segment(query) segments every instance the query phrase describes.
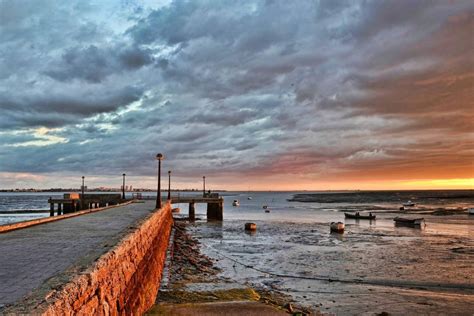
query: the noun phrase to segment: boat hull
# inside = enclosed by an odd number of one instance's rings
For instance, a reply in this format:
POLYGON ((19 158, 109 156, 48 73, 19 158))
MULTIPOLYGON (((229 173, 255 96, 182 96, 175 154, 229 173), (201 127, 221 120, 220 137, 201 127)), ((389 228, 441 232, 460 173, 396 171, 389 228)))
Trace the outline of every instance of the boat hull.
POLYGON ((371 220, 375 220, 376 218, 376 216, 375 215, 369 216, 371 215, 357 215, 348 213, 344 213, 346 218, 355 219, 371 220))
POLYGON ((395 219, 394 217, 394 222, 398 225, 419 226, 425 225, 424 224, 424 218, 410 219, 396 217, 395 219))

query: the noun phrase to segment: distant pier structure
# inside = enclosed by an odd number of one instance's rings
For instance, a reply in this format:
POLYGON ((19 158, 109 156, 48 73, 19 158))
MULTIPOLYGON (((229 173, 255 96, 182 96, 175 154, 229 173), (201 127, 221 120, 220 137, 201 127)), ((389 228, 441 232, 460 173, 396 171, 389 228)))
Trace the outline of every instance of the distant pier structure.
POLYGON ((49 198, 48 201, 50 205, 50 216, 54 216, 56 211, 57 215, 61 215, 87 209, 91 209, 109 206, 118 204, 124 201, 122 198, 121 194, 84 194, 82 204, 81 201, 81 194, 77 193, 64 193, 63 198, 57 199, 49 198), (81 205, 83 206, 81 209, 81 205))
POLYGON ((195 207, 196 203, 207 203, 207 219, 210 220, 223 221, 223 212, 224 198, 220 197, 218 193, 207 193, 202 196, 171 196, 171 204, 189 203, 189 220, 195 220, 195 207))

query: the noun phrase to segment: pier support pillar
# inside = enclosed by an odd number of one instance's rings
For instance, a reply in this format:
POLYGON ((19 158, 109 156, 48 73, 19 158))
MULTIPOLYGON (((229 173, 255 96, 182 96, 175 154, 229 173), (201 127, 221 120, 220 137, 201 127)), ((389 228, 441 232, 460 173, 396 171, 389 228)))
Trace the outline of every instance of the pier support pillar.
POLYGON ((58 216, 62 214, 62 205, 63 204, 59 203, 58 204, 57 214, 58 216))
POLYGON ((193 221, 195 220, 195 202, 191 202, 190 204, 189 202, 189 219, 193 221))
POLYGON ((54 203, 50 203, 50 216, 54 216, 54 203))
POLYGON ((207 206, 207 219, 209 220, 213 220, 222 221, 223 219, 223 201, 222 199, 217 203, 208 203, 207 206))
POLYGON ((73 200, 71 203, 67 203, 63 204, 62 213, 65 214, 70 213, 75 211, 75 203, 73 200))

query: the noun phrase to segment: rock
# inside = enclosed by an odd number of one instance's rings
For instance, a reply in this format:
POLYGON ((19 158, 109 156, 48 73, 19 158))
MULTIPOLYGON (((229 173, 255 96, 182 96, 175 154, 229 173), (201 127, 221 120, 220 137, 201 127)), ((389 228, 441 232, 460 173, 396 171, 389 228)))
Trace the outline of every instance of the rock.
POLYGON ((291 303, 287 303, 285 306, 285 309, 286 307, 289 313, 293 313, 294 311, 293 307, 291 303))

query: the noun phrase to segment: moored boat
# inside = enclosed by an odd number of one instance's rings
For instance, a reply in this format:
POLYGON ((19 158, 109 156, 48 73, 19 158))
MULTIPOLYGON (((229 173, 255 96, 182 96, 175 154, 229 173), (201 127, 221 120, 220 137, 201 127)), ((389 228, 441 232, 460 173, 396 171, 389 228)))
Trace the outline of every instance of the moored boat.
POLYGON ((469 216, 470 215, 474 215, 474 208, 469 208, 468 211, 469 216))
POLYGON ((232 205, 235 206, 239 206, 240 204, 238 200, 233 200, 233 201, 232 205))
POLYGON ((267 209, 269 207, 267 205, 263 205, 262 207, 263 209, 267 209))
POLYGON ((358 213, 353 214, 349 213, 344 213, 346 218, 355 219, 375 220, 376 219, 376 215, 372 215, 370 212, 369 215, 362 215, 357 212, 358 213))
POLYGON ((417 204, 415 203, 410 200, 409 200, 405 203, 403 203, 403 207, 413 207, 417 204))
POLYGON ((397 224, 403 225, 418 226, 424 225, 424 218, 409 219, 407 218, 395 217, 393 221, 397 224))
POLYGON ((331 232, 342 233, 344 232, 345 224, 341 222, 331 222, 330 224, 330 228, 331 232))

